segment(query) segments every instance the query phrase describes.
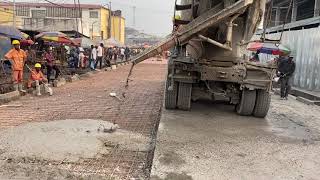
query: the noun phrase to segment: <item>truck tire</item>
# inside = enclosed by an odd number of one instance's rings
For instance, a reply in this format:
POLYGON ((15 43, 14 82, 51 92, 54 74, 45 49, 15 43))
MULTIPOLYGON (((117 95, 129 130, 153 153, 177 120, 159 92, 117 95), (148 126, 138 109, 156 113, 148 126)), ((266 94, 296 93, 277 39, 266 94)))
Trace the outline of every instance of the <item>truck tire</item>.
POLYGON ((268 113, 271 101, 271 97, 270 93, 264 90, 257 90, 257 94, 255 106, 253 113, 254 116, 260 118, 264 118, 267 114, 268 113))
POLYGON ((169 90, 169 88, 172 82, 171 81, 169 78, 167 78, 165 90, 165 108, 168 109, 175 109, 177 106, 177 98, 178 88, 178 84, 179 83, 175 82, 174 81, 173 90, 169 90))
POLYGON ((180 82, 179 84, 178 99, 177 105, 179 109, 183 110, 187 110, 186 111, 191 109, 191 105, 192 83, 184 83, 180 82))
POLYGON ((240 102, 236 107, 236 110, 239 115, 244 116, 248 116, 252 115, 255 106, 256 98, 256 90, 250 90, 244 89, 242 92, 240 102))

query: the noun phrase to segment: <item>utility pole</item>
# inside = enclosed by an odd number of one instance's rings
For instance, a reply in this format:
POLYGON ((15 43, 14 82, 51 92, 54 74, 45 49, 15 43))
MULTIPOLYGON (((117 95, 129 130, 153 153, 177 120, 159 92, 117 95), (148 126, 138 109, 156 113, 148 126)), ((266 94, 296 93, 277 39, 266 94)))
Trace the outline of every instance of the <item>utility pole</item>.
POLYGON ((16 27, 16 2, 17 1, 13 0, 13 25, 15 29, 16 27))
POLYGON ((111 28, 112 24, 112 9, 111 5, 112 5, 111 1, 109 1, 109 12, 108 27, 108 39, 112 37, 111 32, 111 30, 112 26, 111 28))
POLYGON ((78 0, 79 13, 81 25, 81 32, 83 35, 83 23, 82 19, 81 10, 80 0, 78 0))
POLYGON ((74 7, 75 12, 76 24, 77 35, 78 37, 79 27, 78 18, 77 14, 79 13, 76 13, 80 11, 77 11, 76 0, 74 0, 74 4, 75 8, 74 7))

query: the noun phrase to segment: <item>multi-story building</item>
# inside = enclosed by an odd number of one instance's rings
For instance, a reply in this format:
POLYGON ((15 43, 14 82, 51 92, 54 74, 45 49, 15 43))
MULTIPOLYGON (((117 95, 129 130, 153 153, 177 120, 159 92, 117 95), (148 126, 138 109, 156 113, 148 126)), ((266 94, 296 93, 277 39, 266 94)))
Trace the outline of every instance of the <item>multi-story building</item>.
MULTIPOLYGON (((112 12, 107 8, 101 5, 87 4, 76 5, 72 4, 61 4, 61 5, 45 3, 16 3, 16 19, 20 19, 21 23, 17 24, 18 28, 29 30, 46 31, 68 31, 75 30, 95 40, 103 40, 112 37, 121 42, 124 43, 125 19, 121 15, 121 11, 112 12)), ((0 8, 12 9, 12 4, 8 3, 0 3, 0 8)), ((0 19, 1 24, 4 20, 0 19)), ((7 15, 11 14, 6 12, 7 15)), ((12 21, 11 19, 6 21, 12 21)))
MULTIPOLYGON (((7 25, 12 26, 14 21, 14 17, 13 8, 12 6, 2 6, 0 2, 0 24, 3 25, 7 25)), ((21 26, 21 18, 16 18, 16 25, 21 26)))
POLYGON ((265 20, 264 22, 267 26, 269 31, 281 31, 283 23, 286 23, 285 30, 293 29, 294 30, 307 28, 318 27, 320 22, 320 0, 274 0, 272 1, 268 1, 265 14, 265 20), (271 8, 271 12, 268 13, 269 8, 271 8))

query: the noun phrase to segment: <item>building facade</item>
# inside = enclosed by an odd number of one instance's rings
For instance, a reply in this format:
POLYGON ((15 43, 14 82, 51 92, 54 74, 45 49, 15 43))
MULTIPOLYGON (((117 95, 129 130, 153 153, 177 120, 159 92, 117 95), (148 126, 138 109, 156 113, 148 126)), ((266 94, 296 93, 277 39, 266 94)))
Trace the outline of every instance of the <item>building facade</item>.
POLYGON ((281 30, 283 24, 285 23, 287 30, 293 28, 297 29, 298 27, 302 28, 304 26, 309 26, 313 24, 317 24, 314 26, 318 26, 319 21, 320 17, 320 0, 272 0, 274 1, 269 1, 266 8, 265 19, 264 24, 271 30, 277 30, 277 31, 281 30), (269 7, 271 11, 268 14, 269 7))
MULTIPOLYGON (((2 25, 6 25, 10 26, 14 25, 14 18, 13 7, 11 6, 1 6, 0 4, 0 24, 2 25)), ((17 26, 21 26, 21 18, 17 18, 16 16, 16 24, 17 26)))
POLYGON ((119 11, 116 11, 112 12, 111 28, 111 36, 115 39, 123 44, 125 43, 125 18, 122 17, 121 11, 117 10, 119 11))
MULTIPOLYGON (((20 23, 16 25, 18 28, 27 30, 48 31, 70 31, 75 30, 97 41, 107 39, 112 37, 119 41, 124 43, 124 34, 123 34, 125 27, 125 21, 120 12, 120 17, 116 16, 118 14, 110 13, 109 9, 99 5, 87 4, 81 4, 80 6, 72 4, 65 4, 57 5, 46 3, 16 3, 16 19, 20 19, 20 23), (110 22, 117 21, 117 19, 122 19, 120 25, 110 22)), ((12 4, 6 3, 0 3, 0 8, 12 9, 12 4)), ((4 23, 2 19, 1 18, 0 23, 4 23)), ((6 20, 9 21, 13 20, 6 20)))

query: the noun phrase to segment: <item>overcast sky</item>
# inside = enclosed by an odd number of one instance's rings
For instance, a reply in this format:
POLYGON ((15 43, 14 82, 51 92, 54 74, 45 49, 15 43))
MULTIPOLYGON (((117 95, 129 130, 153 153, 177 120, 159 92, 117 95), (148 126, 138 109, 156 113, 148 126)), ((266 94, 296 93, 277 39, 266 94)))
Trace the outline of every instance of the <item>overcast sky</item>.
MULTIPOLYGON (((136 22, 135 28, 151 34, 156 35, 164 36, 170 33, 172 29, 172 21, 174 2, 176 0, 111 0, 112 4, 112 10, 120 9, 123 13, 123 16, 127 19, 126 24, 129 28, 133 26, 133 7, 136 6, 136 22)), ((110 0, 80 0, 80 3, 103 4, 102 5, 106 4, 110 2, 110 0)), ((73 0, 49 0, 57 4, 64 3, 73 3, 73 0)), ((19 1, 32 2, 39 2, 39 0, 21 0, 19 1)), ((41 2, 46 2, 42 0, 41 2)))

